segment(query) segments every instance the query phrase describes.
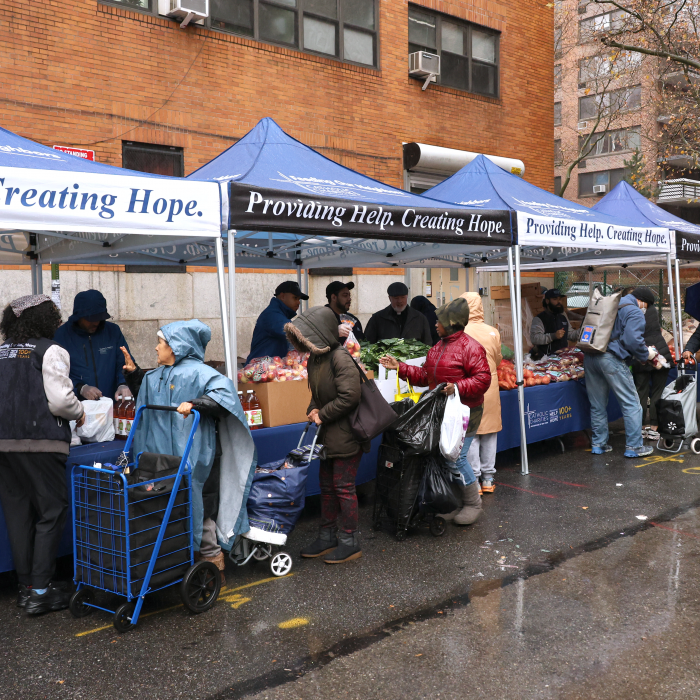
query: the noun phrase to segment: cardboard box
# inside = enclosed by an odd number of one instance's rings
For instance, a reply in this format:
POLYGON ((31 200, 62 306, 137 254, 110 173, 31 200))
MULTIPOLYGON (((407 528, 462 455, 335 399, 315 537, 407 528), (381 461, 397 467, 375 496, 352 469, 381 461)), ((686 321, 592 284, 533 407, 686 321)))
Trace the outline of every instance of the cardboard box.
POLYGON ((274 427, 296 423, 307 422, 307 411, 311 398, 311 394, 307 380, 292 381, 246 384, 241 384, 239 388, 245 391, 249 388, 253 388, 260 402, 264 427, 274 427))
MULTIPOLYGON (((541 283, 525 283, 521 285, 521 297, 524 298, 540 296, 541 299, 541 283)), ((495 300, 506 299, 510 299, 510 286, 492 286, 490 289, 490 297, 495 300)))

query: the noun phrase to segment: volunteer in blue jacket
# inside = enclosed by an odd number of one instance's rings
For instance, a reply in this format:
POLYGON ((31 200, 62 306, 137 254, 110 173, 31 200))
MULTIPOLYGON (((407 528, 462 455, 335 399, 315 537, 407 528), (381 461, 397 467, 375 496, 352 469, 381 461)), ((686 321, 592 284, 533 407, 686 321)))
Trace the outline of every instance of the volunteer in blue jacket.
POLYGON ((253 358, 266 357, 285 356, 291 348, 284 331, 284 326, 294 318, 302 300, 309 300, 308 295, 303 294, 297 282, 293 281, 285 281, 276 287, 275 294, 268 306, 257 319, 253 334, 250 353, 246 362, 250 362, 253 358))
POLYGON ((643 457, 653 453, 653 447, 643 445, 642 428, 643 412, 636 389, 633 376, 628 366, 634 358, 645 365, 655 354, 644 341, 646 303, 629 294, 620 299, 618 311, 606 352, 601 354, 586 354, 584 358, 585 383, 591 406, 592 444, 592 454, 601 454, 612 451, 613 447, 608 444, 608 423, 607 406, 610 389, 615 394, 623 414, 626 436, 626 444, 624 456, 632 458, 643 457))
POLYGON ((84 399, 95 400, 103 396, 111 398, 120 395, 124 397, 132 397, 123 375, 122 368, 124 359, 120 347, 129 348, 119 326, 106 320, 111 317, 107 310, 106 298, 98 290, 87 290, 77 294, 74 300, 73 313, 55 334, 54 339, 57 343, 67 350, 70 356, 70 377, 73 382, 76 394, 84 399))

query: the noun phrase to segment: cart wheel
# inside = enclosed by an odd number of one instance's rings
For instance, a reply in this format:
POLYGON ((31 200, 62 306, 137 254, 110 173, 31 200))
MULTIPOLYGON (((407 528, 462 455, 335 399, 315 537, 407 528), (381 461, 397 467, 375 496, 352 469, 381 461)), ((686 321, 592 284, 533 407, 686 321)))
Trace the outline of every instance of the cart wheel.
POLYGON ((430 523, 429 527, 430 531, 433 536, 438 537, 442 536, 446 531, 446 521, 441 517, 435 517, 430 523))
POLYGON ((213 606, 218 596, 221 586, 221 575, 216 565, 209 561, 200 561, 187 571, 180 585, 180 592, 183 603, 191 612, 198 613, 205 612, 213 606))
POLYGON ((668 450, 673 448, 674 446, 675 441, 673 439, 665 438, 662 441, 663 447, 668 450))
POLYGON ((695 454, 700 454, 700 438, 695 438, 690 442, 690 447, 691 451, 695 454))
POLYGON ((404 530, 399 530, 401 531, 397 531, 395 536, 397 541, 401 542, 405 540, 407 535, 406 531, 404 530))
POLYGON ((271 545, 257 545, 253 554, 253 559, 257 561, 263 561, 267 559, 271 556, 271 545))
POLYGON ((93 602, 94 596, 93 591, 88 588, 79 588, 72 596, 69 603, 69 609, 74 618, 79 618, 86 617, 92 613, 95 609, 86 604, 93 602))
POLYGON ((131 623, 131 618, 135 609, 135 603, 128 602, 121 605, 115 612, 113 618, 113 625, 118 632, 123 633, 130 631, 136 626, 131 623))
POLYGON ((290 555, 284 551, 280 551, 273 556, 270 561, 270 567, 271 573, 275 576, 281 577, 287 575, 291 570, 293 565, 293 561, 290 555))

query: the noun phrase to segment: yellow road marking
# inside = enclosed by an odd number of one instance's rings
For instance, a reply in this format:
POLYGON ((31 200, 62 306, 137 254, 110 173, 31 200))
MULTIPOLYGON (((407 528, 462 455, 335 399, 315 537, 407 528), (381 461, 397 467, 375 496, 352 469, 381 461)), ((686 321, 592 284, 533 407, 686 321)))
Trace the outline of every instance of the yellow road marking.
POLYGON ((304 626, 310 623, 307 618, 297 617, 299 618, 293 618, 289 620, 279 623, 278 626, 281 629, 292 629, 304 626))
POLYGON ((682 472, 687 474, 694 475, 699 475, 700 473, 700 467, 688 467, 690 468, 683 469, 682 472))
MULTIPOLYGON (((260 585, 266 583, 291 577, 294 573, 290 573, 282 577, 271 577, 247 584, 231 589, 227 587, 222 588, 220 594, 225 592, 227 596, 222 599, 226 601, 228 596, 235 592, 260 585)), ((181 604, 139 615, 139 620, 146 617, 167 612, 183 607, 182 603, 181 604)), ((113 628, 111 624, 74 634, 77 638, 108 629, 113 628)), ((238 601, 239 596, 233 596, 232 599, 235 599, 239 602, 231 607, 236 608, 252 599, 249 598, 238 601)))
POLYGON ((644 463, 635 465, 635 468, 639 468, 645 466, 662 462, 673 462, 684 463, 684 459, 679 459, 678 457, 670 456, 666 457, 658 455, 655 456, 644 458, 644 463))

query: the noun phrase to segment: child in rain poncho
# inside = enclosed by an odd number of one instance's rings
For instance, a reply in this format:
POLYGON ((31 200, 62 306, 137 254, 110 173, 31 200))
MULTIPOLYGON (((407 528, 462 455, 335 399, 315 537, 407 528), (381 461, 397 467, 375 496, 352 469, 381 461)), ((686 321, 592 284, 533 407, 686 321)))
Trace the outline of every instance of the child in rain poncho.
POLYGON ((211 330, 203 322, 195 320, 170 323, 160 329, 157 350, 159 368, 146 372, 137 366, 126 349, 122 348, 125 357, 124 374, 130 389, 137 398, 137 408, 146 404, 178 407, 178 412, 145 411, 138 424, 133 444, 133 454, 143 451, 182 456, 193 422, 192 409, 199 411, 201 419, 189 457, 192 468, 192 505, 194 549, 199 552, 198 558, 213 561, 223 573, 225 559, 220 545, 230 550, 236 535, 249 531, 246 504, 255 466, 253 441, 232 381, 204 363, 205 349, 211 338, 211 330))

